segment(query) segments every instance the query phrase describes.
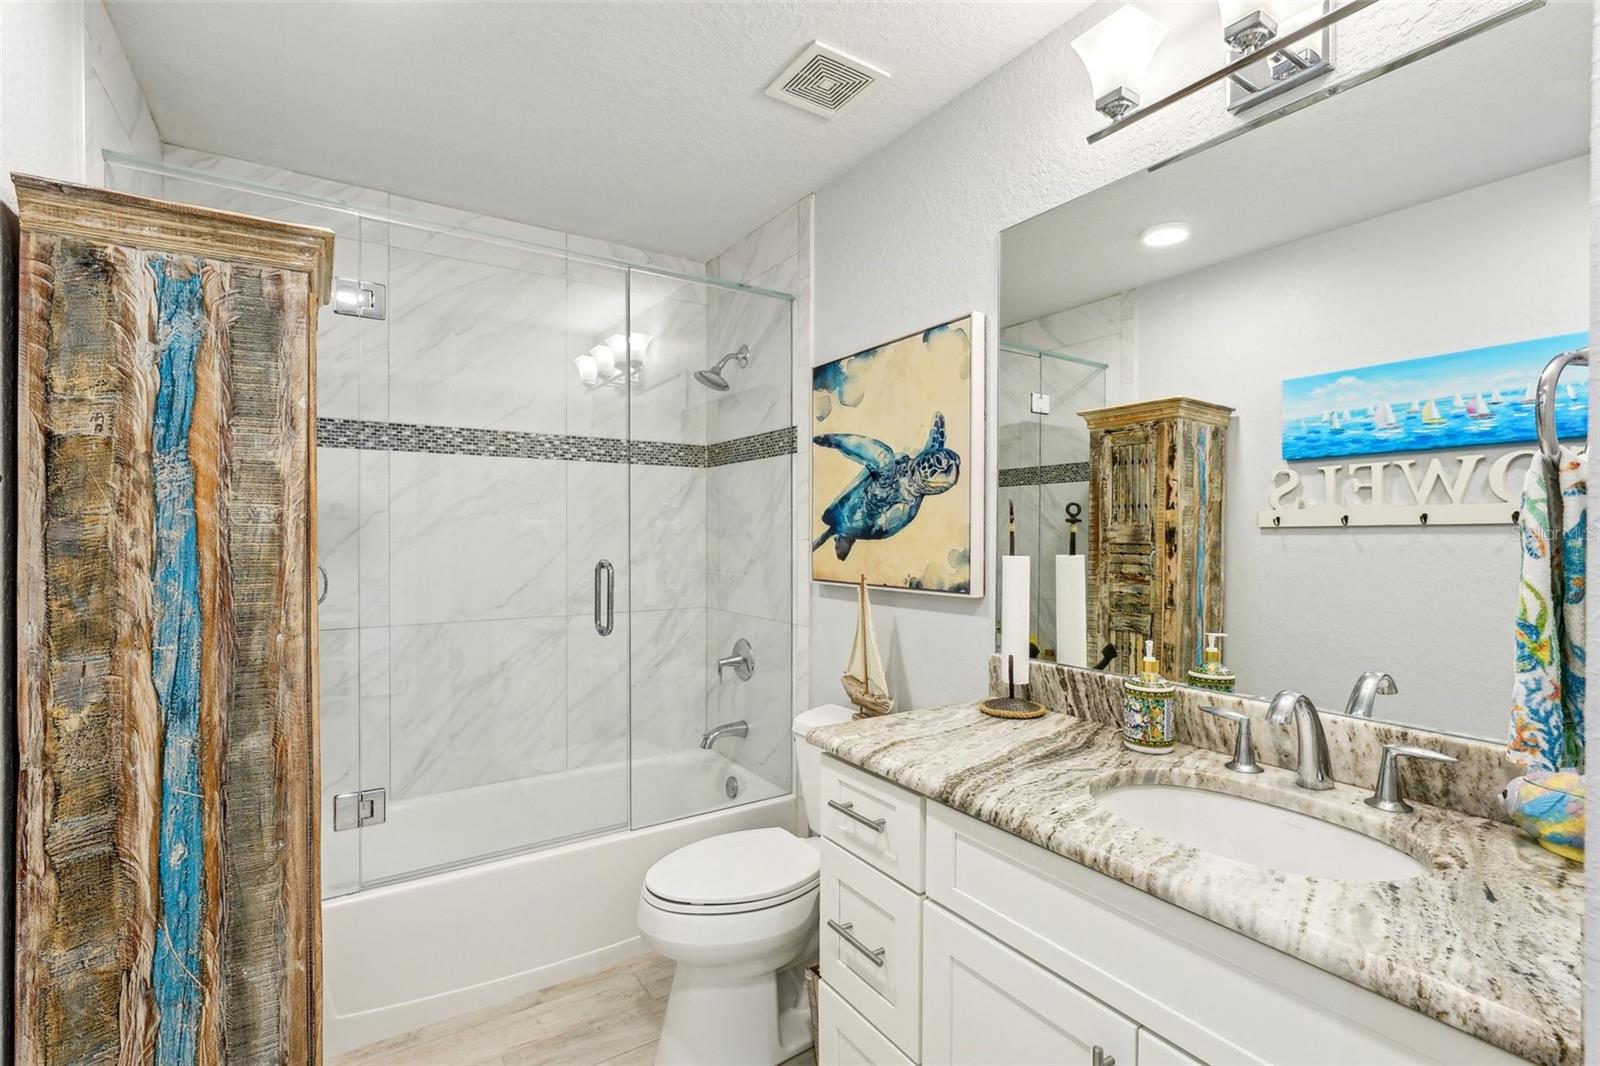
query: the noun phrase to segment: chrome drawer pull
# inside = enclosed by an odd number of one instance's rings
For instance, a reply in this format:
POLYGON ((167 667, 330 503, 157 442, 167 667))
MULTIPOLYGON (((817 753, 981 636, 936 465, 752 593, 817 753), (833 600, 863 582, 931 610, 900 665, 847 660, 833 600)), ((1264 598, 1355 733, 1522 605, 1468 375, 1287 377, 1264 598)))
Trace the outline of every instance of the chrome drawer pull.
POLYGON ((877 819, 872 819, 854 810, 852 802, 842 802, 830 799, 826 804, 831 808, 840 812, 858 823, 879 833, 884 833, 886 825, 886 820, 881 818, 877 819))
POLYGON ((832 919, 827 919, 827 926, 836 933, 848 944, 869 958, 874 965, 881 968, 885 965, 884 959, 886 948, 871 949, 851 933, 854 923, 847 923, 841 924, 832 919))

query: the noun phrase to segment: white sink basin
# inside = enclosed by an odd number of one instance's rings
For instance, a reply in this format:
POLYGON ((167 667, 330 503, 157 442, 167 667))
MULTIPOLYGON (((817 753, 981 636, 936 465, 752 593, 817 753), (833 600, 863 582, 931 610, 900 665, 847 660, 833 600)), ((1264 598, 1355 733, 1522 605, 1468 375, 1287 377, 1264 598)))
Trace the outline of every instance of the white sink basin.
POLYGON ((1406 853, 1357 832, 1262 802, 1200 789, 1167 785, 1129 785, 1109 789, 1096 795, 1096 802, 1107 810, 1166 839, 1236 861, 1302 876, 1361 882, 1409 879, 1426 872, 1426 867, 1406 853))

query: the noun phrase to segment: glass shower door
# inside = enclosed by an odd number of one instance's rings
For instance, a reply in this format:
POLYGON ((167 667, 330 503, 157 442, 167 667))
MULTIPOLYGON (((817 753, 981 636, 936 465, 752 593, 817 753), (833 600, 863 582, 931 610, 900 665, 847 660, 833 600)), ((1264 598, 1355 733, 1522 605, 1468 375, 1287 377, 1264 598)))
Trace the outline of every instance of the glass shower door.
MULTIPOLYGON (((360 828, 361 882, 372 885, 627 826, 628 814, 627 677, 627 529, 625 439, 629 396, 625 383, 592 371, 590 350, 627 324, 626 271, 567 260, 566 256, 392 221, 373 229, 384 269, 365 279, 385 285, 386 319, 361 321, 363 364, 384 370, 383 407, 361 412, 350 438, 360 452, 361 788, 386 790, 385 820, 360 828)), ((432 211, 441 225, 461 225, 451 212, 395 203, 395 216, 432 211)))

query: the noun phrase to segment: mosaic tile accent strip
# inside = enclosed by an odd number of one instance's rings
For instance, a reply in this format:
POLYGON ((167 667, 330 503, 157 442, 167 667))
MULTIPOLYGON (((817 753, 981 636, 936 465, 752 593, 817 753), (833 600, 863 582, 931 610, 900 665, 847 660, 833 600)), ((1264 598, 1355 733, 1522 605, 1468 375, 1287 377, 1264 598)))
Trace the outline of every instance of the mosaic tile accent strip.
POLYGON ((683 467, 715 467, 796 452, 796 429, 792 426, 710 445, 652 441, 625 442, 621 439, 332 418, 318 418, 318 447, 524 458, 683 467))
POLYGON ((318 418, 318 445, 323 447, 547 459, 567 461, 624 462, 627 454, 624 440, 616 439, 361 420, 318 418))
POLYGON ((704 467, 709 465, 709 449, 705 445, 637 440, 631 442, 628 451, 629 460, 636 465, 687 467, 704 467))
POLYGON ((715 467, 767 458, 795 454, 796 448, 797 430, 793 425, 724 442, 714 442, 709 447, 708 465, 715 467))
POLYGON ((1073 483, 1088 482, 1090 472, 1088 462, 1069 463, 1001 469, 999 473, 999 487, 1011 487, 1040 484, 1073 483))

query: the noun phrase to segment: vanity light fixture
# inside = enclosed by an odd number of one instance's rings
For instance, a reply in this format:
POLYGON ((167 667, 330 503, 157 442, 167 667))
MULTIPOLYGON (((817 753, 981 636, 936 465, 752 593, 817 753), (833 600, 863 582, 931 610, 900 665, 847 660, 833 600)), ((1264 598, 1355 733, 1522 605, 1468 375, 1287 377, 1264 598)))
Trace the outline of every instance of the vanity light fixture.
POLYGON ((1145 229, 1140 236, 1141 242, 1148 248, 1157 249, 1170 247, 1182 243, 1188 239, 1191 233, 1191 227, 1187 223, 1179 221, 1170 221, 1155 224, 1145 229))
POLYGON ((1235 53, 1255 51, 1278 34, 1279 26, 1289 21, 1312 4, 1315 0, 1217 0, 1221 17, 1223 39, 1235 53))
POLYGON ((605 342, 592 346, 587 353, 577 356, 574 361, 581 384, 590 389, 601 387, 620 388, 627 384, 640 382, 645 363, 645 358, 653 338, 650 334, 632 332, 626 335, 619 333, 611 335, 605 342))
POLYGON ((1331 0, 1218 0, 1223 28, 1222 35, 1233 60, 1259 53, 1259 63, 1229 75, 1228 109, 1236 113, 1270 99, 1294 87, 1331 72, 1332 26, 1313 35, 1278 48, 1265 47, 1279 36, 1280 28, 1305 25, 1310 19, 1301 16, 1310 7, 1319 15, 1331 12, 1331 0))
MULTIPOLYGON (((1236 114, 1331 72, 1331 27, 1379 0, 1347 0, 1335 7, 1332 0, 1322 0, 1320 12, 1312 11, 1309 20, 1302 13, 1307 0, 1247 0, 1236 5, 1224 4, 1224 18, 1240 10, 1240 17, 1224 23, 1224 33, 1245 45, 1259 39, 1261 44, 1242 51, 1233 46, 1229 63, 1144 107, 1123 107, 1108 126, 1087 136, 1091 145, 1131 124, 1223 81, 1228 85, 1227 109, 1236 114)), ((1098 26, 1072 44, 1090 68, 1097 94, 1100 84, 1080 42, 1102 27, 1098 26)), ((1536 6, 1545 0, 1525 0, 1522 6, 1536 6)), ((1097 98, 1096 108, 1107 113, 1097 98)))
POLYGON ((1138 107, 1140 94, 1149 66, 1168 29, 1163 23, 1133 5, 1124 5, 1071 42, 1072 47, 1080 57, 1090 77, 1096 110, 1114 122, 1138 107))

